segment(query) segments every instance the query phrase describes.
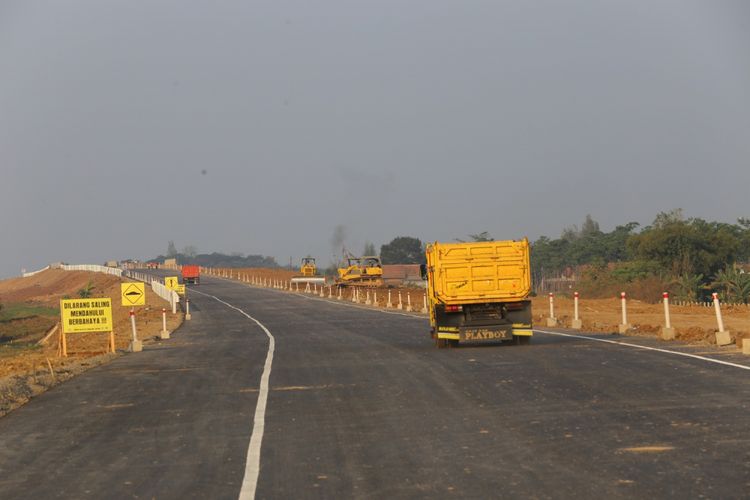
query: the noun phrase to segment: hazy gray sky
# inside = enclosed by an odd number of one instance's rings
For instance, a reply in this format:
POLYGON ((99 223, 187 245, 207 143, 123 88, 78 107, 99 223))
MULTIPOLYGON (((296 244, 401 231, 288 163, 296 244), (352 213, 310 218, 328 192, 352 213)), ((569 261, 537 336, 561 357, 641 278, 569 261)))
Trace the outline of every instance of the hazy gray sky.
POLYGON ((330 241, 336 225, 346 225, 348 247, 359 253, 366 239, 379 246, 402 234, 426 240, 447 240, 487 230, 495 238, 554 236, 589 213, 607 230, 627 221, 650 223, 657 212, 683 207, 686 215, 730 222, 750 214, 750 6, 746 0, 476 1, 466 0, 328 1, 18 1, 0 0, 0 278, 60 260, 81 263, 164 254, 168 240, 205 250, 274 255, 281 264, 309 253, 327 263, 332 253, 330 241))

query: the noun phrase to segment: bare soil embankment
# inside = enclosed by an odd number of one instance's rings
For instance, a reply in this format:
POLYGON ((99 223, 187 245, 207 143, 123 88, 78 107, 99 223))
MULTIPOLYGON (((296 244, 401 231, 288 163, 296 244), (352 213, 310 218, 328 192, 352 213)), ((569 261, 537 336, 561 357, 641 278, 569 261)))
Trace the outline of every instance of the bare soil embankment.
MULTIPOLYGON (((121 279, 111 275, 76 271, 48 270, 31 277, 0 281, 0 302, 4 307, 0 314, 0 416, 28 401, 33 396, 92 367, 102 364, 123 353, 129 344, 131 336, 129 308, 121 306, 120 291, 121 279), (113 328, 117 353, 107 354, 108 334, 98 333, 73 334, 67 336, 69 356, 63 359, 59 354, 60 328, 52 331, 59 322, 59 301, 64 298, 78 298, 82 289, 87 291, 91 298, 108 297, 112 298, 113 328), (3 313, 10 313, 12 317, 4 317, 3 313)), ((139 338, 148 341, 156 337, 162 326, 162 308, 169 308, 169 304, 146 287, 146 306, 136 308, 136 321, 139 338)), ((182 313, 178 311, 178 315, 167 314, 167 327, 171 332, 182 323, 182 313)))

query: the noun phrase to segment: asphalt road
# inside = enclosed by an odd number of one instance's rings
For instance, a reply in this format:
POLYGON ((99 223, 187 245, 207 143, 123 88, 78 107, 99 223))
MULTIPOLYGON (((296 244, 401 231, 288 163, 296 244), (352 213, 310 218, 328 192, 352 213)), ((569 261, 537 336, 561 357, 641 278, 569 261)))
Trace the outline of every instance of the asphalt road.
POLYGON ((192 318, 168 340, 147 345, 143 353, 126 355, 47 392, 0 420, 0 498, 238 498, 241 492, 257 498, 742 498, 750 491, 750 372, 748 359, 716 349, 687 347, 650 339, 600 335, 593 338, 697 354, 699 359, 594 340, 538 332, 529 346, 488 346, 438 350, 430 343, 426 319, 247 286, 206 277, 191 296, 192 318), (246 479, 252 475, 253 433, 260 459, 256 485, 246 479), (270 367, 269 392, 261 392, 262 373, 270 367), (275 344, 272 360, 268 357, 270 334, 275 344), (240 309, 266 327, 261 326, 229 305, 240 309), (266 407, 258 420, 259 399, 266 407), (702 356, 739 366, 710 362, 702 356))

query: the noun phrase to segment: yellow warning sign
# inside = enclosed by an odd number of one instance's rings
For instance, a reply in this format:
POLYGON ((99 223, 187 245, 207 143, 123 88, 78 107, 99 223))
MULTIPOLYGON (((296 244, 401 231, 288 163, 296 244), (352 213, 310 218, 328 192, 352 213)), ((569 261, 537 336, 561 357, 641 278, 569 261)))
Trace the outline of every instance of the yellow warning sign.
POLYGON ((183 296, 185 295, 185 286, 184 284, 180 284, 175 287, 174 290, 176 292, 180 295, 183 296))
POLYGON ((112 321, 111 298, 95 298, 93 299, 65 299, 60 301, 60 306, 62 317, 62 323, 63 333, 102 332, 108 332, 112 331, 112 321))
POLYGON ((134 283, 121 283, 121 290, 122 306, 140 306, 145 305, 145 283, 134 283))
POLYGON ((170 277, 166 277, 164 282, 166 287, 172 290, 173 290, 179 285, 179 281, 178 277, 174 276, 170 277))

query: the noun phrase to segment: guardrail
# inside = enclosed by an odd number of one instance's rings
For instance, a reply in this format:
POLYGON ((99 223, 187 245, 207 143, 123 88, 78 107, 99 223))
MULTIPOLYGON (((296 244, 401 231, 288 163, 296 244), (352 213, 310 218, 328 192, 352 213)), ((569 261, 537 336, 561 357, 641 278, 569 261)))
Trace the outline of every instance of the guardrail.
POLYGON ((77 271, 98 272, 111 275, 118 276, 118 277, 122 275, 122 269, 98 265, 69 265, 64 264, 60 265, 55 265, 54 267, 49 265, 39 270, 31 272, 26 272, 22 273, 22 277, 30 277, 53 268, 58 268, 67 271, 77 271))
POLYGON ((67 271, 79 271, 98 272, 112 275, 120 277, 124 271, 122 269, 98 265, 68 265, 62 264, 60 268, 67 271))
POLYGON ((45 271, 51 268, 49 265, 45 267, 36 271, 30 272, 24 272, 22 273, 22 277, 30 277, 45 271))

